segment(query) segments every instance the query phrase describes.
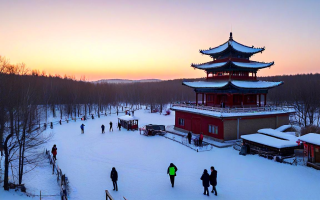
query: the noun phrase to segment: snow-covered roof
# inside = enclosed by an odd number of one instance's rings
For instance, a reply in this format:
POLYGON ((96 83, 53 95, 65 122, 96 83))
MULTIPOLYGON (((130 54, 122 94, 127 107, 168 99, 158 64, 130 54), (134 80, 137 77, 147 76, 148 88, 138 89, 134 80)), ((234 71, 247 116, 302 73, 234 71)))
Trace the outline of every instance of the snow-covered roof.
POLYGON ((283 132, 290 128, 292 128, 299 132, 301 129, 301 127, 294 125, 283 125, 279 127, 275 129, 275 130, 283 132))
POLYGON ((272 137, 265 135, 257 133, 256 134, 242 135, 241 138, 247 140, 254 142, 272 147, 279 148, 294 147, 299 145, 294 141, 288 140, 283 140, 272 137))
POLYGON ((259 89, 266 88, 270 88, 278 86, 284 83, 282 81, 278 82, 261 81, 246 81, 232 80, 231 83, 235 86, 241 88, 248 88, 252 89, 255 88, 259 89))
POLYGON ((242 62, 231 62, 238 67, 249 68, 251 68, 256 69, 269 67, 275 63, 273 62, 267 63, 261 62, 257 62, 254 61, 246 63, 242 62))
POLYGON ((320 134, 314 133, 308 133, 308 134, 301 136, 299 139, 305 142, 317 145, 320 145, 320 134))
POLYGON ((255 89, 262 89, 275 87, 280 85, 284 82, 278 82, 258 81, 243 81, 234 80, 230 81, 203 81, 187 82, 183 82, 183 86, 184 85, 194 88, 220 88, 224 87, 230 83, 236 87, 240 88, 255 89))
POLYGON ((221 88, 227 85, 228 85, 228 81, 196 81, 194 82, 183 82, 183 86, 184 85, 194 88, 221 88))
POLYGON ((275 137, 282 138, 280 139, 288 140, 296 142, 299 139, 296 136, 284 133, 270 128, 264 128, 266 129, 262 129, 258 130, 258 134, 259 133, 272 136, 275 137))
POLYGON ((193 107, 194 108, 190 107, 175 106, 170 109, 181 111, 193 113, 202 115, 215 117, 219 118, 224 117, 222 118, 235 117, 255 116, 263 115, 266 116, 266 115, 283 114, 295 112, 295 110, 294 109, 280 108, 270 109, 272 110, 258 111, 254 110, 250 111, 242 111, 244 112, 238 111, 232 111, 232 109, 224 108, 225 109, 210 110, 202 109, 200 105, 200 107, 195 106, 193 107))
POLYGON ((125 121, 135 120, 138 120, 138 118, 134 116, 125 115, 117 118, 125 121))
POLYGON ((218 68, 226 65, 227 64, 232 64, 238 67, 243 68, 259 69, 269 67, 275 63, 273 62, 268 63, 252 61, 250 62, 235 62, 231 61, 229 62, 222 62, 218 63, 210 62, 199 64, 193 64, 190 66, 200 69, 209 69, 218 68))
POLYGON ((227 64, 229 62, 223 62, 217 63, 207 62, 209 63, 197 64, 193 64, 190 66, 200 69, 207 69, 218 68, 223 66, 227 64))
POLYGON ((204 54, 209 55, 220 53, 224 51, 229 47, 233 48, 235 50, 240 52, 253 54, 256 53, 260 52, 264 50, 264 48, 256 48, 243 45, 233 40, 229 40, 221 45, 214 48, 211 48, 207 50, 200 50, 200 52, 204 54))

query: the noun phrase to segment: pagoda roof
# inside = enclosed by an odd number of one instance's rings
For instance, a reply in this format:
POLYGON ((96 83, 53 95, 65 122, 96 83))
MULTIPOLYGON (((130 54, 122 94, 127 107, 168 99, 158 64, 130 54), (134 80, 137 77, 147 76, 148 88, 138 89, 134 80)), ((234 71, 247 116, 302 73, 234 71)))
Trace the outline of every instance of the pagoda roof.
POLYGON ((200 53, 207 55, 212 55, 219 54, 227 50, 227 49, 231 49, 242 53, 253 54, 261 52, 266 49, 264 47, 262 48, 254 48, 253 46, 251 47, 244 45, 233 40, 232 35, 232 33, 230 33, 230 37, 228 41, 218 46, 213 48, 209 48, 208 50, 200 50, 200 53))
POLYGON ((236 88, 249 89, 266 89, 275 87, 280 85, 284 83, 282 81, 278 82, 258 81, 249 81, 231 80, 229 81, 205 81, 187 82, 183 82, 182 84, 192 88, 205 88, 220 89, 224 88, 229 85, 230 86, 232 86, 236 88))
POLYGON ((250 62, 239 62, 231 61, 221 62, 217 63, 213 61, 209 62, 200 64, 192 64, 191 66, 198 69, 202 69, 205 70, 210 69, 214 69, 224 67, 230 65, 228 66, 233 66, 241 68, 254 69, 260 69, 272 66, 274 63, 275 62, 270 62, 268 63, 252 61, 250 62))

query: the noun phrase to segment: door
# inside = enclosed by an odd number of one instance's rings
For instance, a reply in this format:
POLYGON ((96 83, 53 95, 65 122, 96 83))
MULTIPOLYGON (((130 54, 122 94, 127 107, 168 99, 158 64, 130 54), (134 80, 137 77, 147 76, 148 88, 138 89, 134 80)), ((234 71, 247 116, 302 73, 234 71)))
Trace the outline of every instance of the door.
POLYGON ((199 118, 192 118, 192 128, 191 126, 192 130, 192 133, 199 134, 201 133, 201 119, 199 118))
POLYGON ((314 150, 315 149, 314 151, 316 152, 314 152, 315 158, 315 163, 320 163, 320 146, 315 146, 314 150))

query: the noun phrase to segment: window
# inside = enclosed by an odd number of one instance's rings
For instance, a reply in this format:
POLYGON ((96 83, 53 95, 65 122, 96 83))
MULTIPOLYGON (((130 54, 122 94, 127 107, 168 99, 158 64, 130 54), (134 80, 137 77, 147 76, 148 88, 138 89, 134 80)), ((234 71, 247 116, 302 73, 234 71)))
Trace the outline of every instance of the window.
POLYGON ((218 127, 219 126, 209 125, 209 131, 208 132, 212 134, 218 134, 218 127))
POLYGON ((179 118, 179 124, 180 126, 184 126, 184 119, 179 118))

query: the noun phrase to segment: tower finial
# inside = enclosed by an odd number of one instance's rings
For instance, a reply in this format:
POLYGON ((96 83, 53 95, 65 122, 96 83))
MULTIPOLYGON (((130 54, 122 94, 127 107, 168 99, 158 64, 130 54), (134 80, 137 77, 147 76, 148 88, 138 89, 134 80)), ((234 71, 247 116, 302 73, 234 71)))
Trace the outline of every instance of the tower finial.
POLYGON ((230 35, 229 40, 232 40, 233 39, 232 34, 232 32, 230 32, 230 35))

